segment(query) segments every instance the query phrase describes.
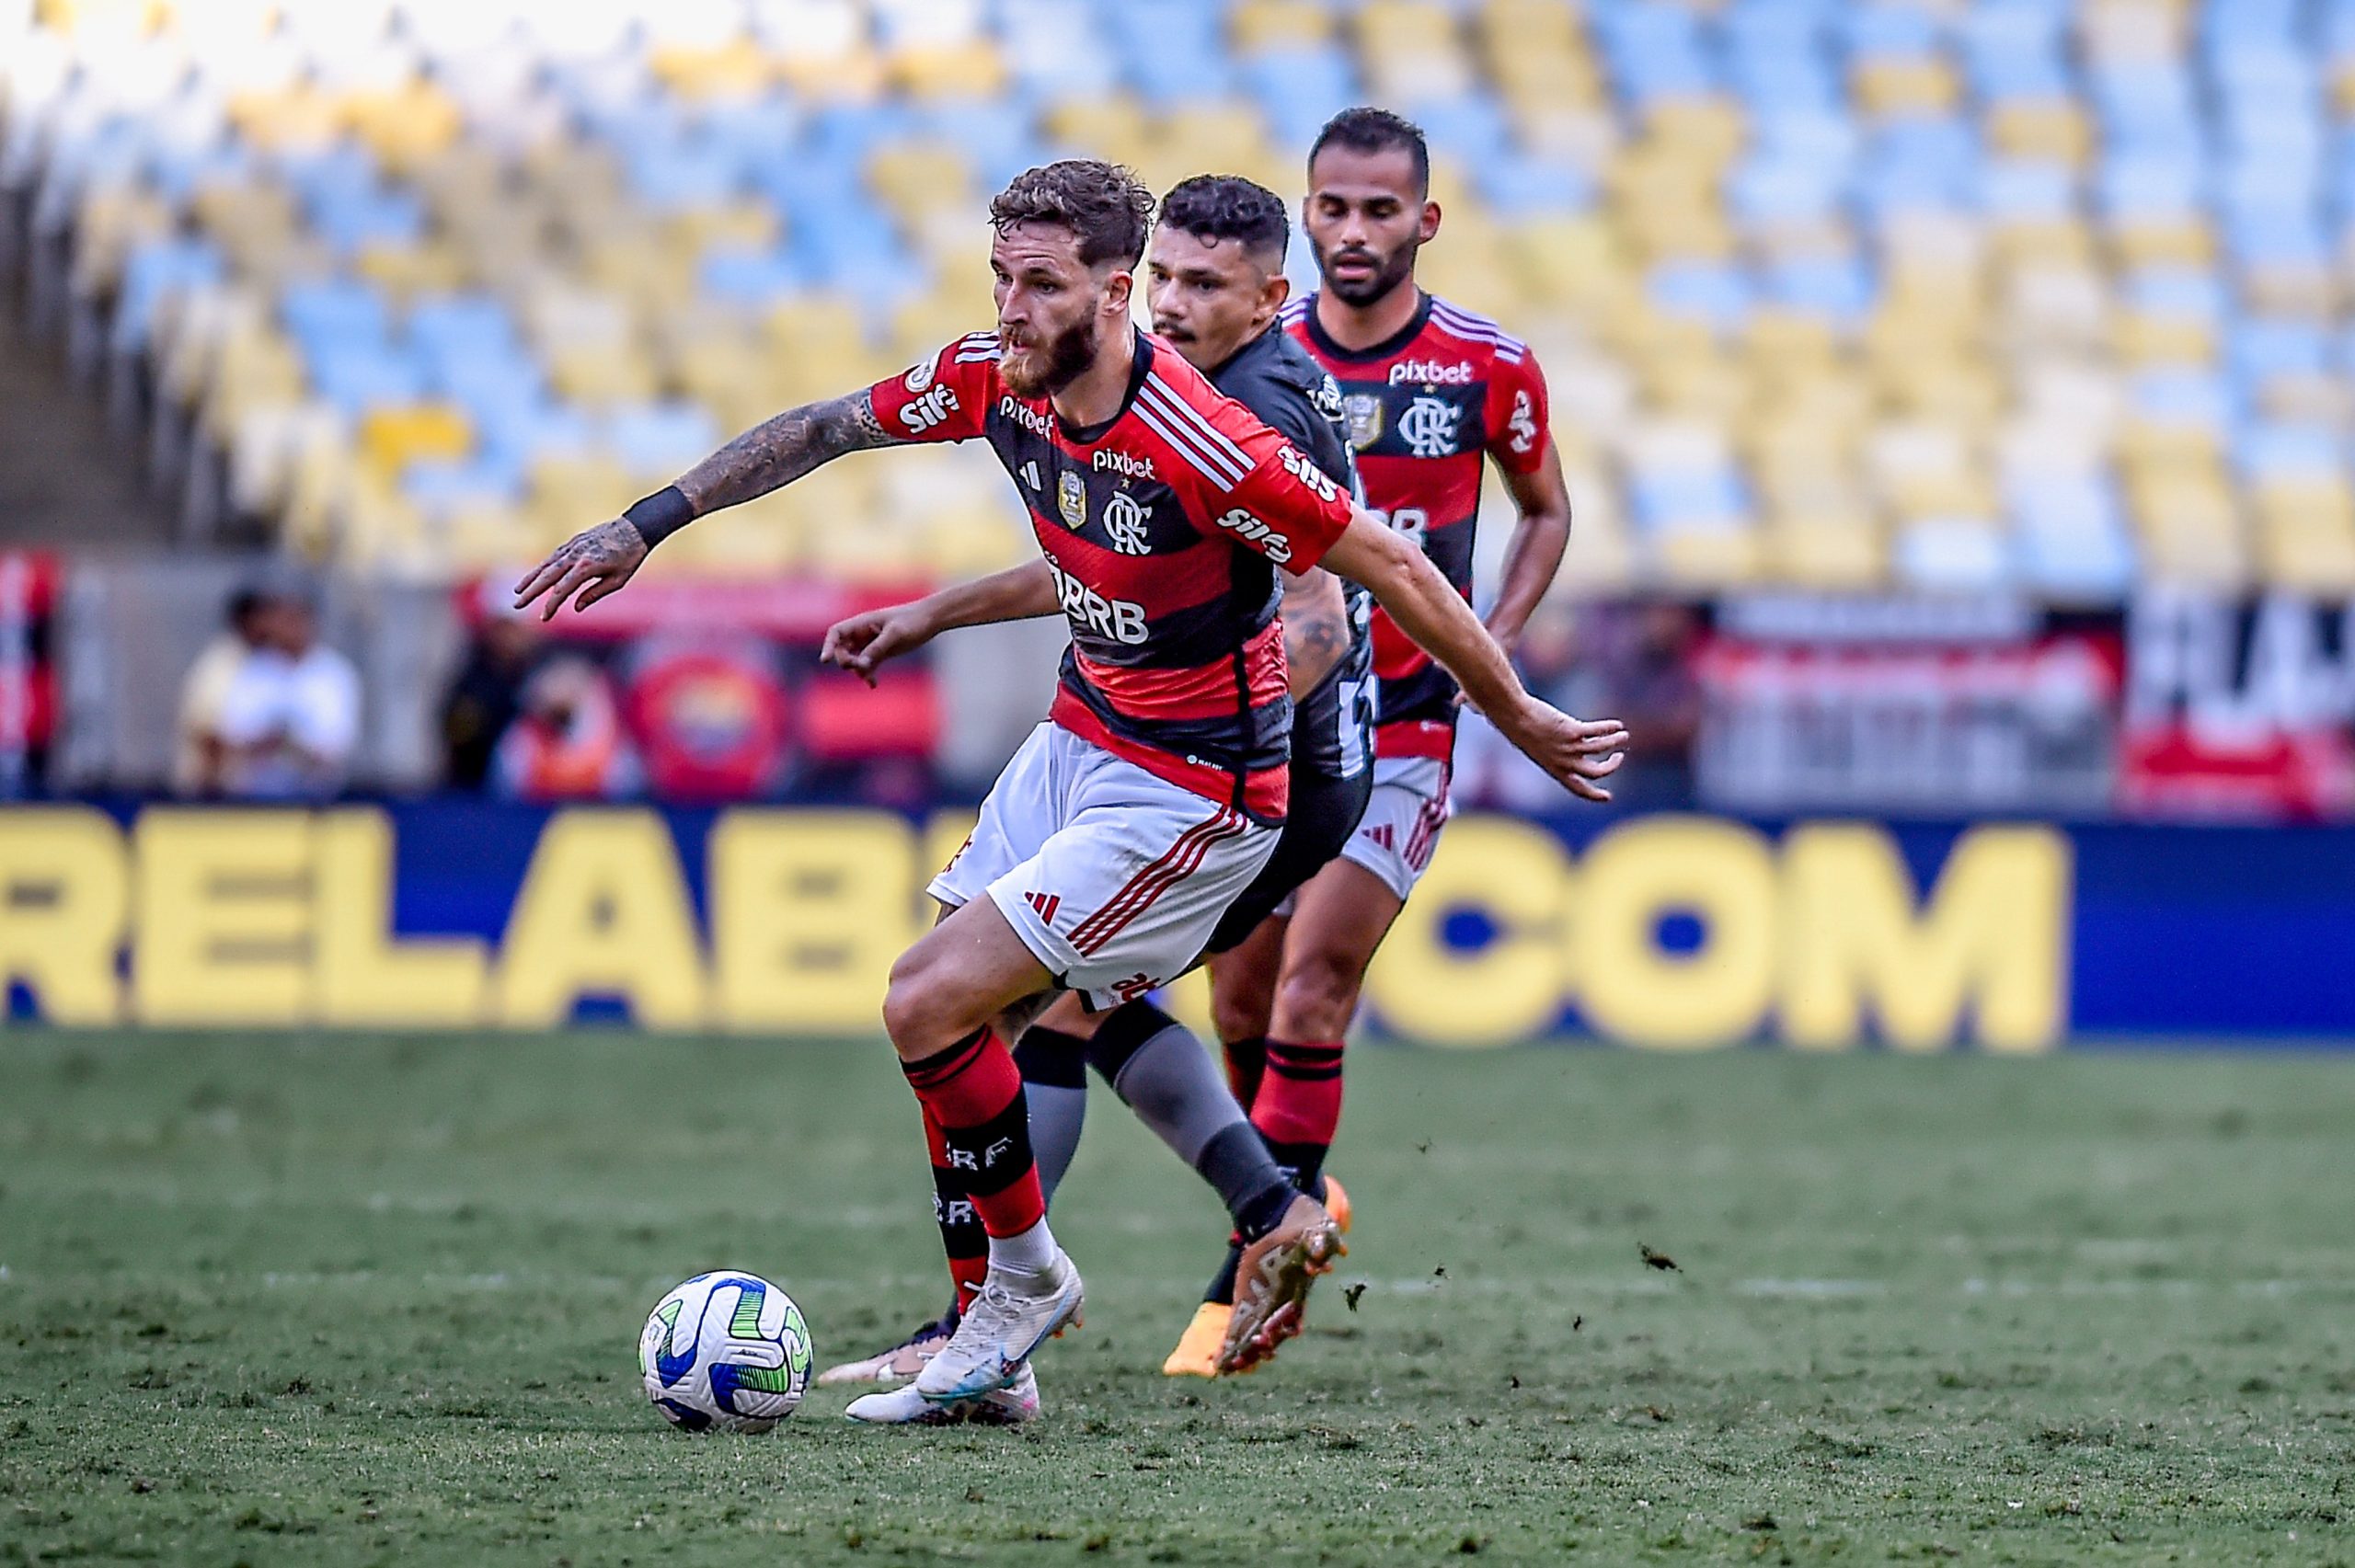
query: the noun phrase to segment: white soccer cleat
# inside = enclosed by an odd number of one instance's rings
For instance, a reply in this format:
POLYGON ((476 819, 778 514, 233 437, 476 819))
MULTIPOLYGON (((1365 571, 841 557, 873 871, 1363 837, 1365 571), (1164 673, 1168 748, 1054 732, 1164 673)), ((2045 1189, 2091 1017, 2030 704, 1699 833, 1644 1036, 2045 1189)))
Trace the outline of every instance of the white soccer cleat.
POLYGON ((1026 1364, 1012 1382, 971 1398, 937 1402, 924 1397, 911 1385, 863 1396, 845 1408, 845 1418, 860 1424, 943 1425, 1018 1425, 1037 1419, 1042 1411, 1035 1374, 1026 1364))
POLYGON ((866 1358, 835 1365, 825 1369, 816 1379, 819 1384, 873 1383, 890 1388, 910 1381, 949 1338, 953 1330, 946 1318, 925 1324, 900 1343, 866 1358))
POLYGON ((993 1268, 950 1339, 918 1373, 912 1387, 925 1399, 937 1402, 969 1399, 1017 1382, 1031 1355, 1048 1339, 1082 1322, 1085 1297, 1082 1278, 1068 1254, 1058 1249, 1054 1263, 1040 1276, 1013 1276, 993 1268))

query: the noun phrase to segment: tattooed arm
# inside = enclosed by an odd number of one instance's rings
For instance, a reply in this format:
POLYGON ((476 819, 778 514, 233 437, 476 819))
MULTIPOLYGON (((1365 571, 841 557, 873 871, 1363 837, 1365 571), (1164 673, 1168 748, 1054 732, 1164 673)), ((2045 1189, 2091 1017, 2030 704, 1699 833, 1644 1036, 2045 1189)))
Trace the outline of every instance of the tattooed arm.
POLYGON ((1299 575, 1282 574, 1281 613, 1288 665, 1290 692, 1296 702, 1304 699, 1346 654, 1350 642, 1345 601, 1338 578, 1320 567, 1299 575))
POLYGON ((877 418, 868 390, 787 410, 746 431, 684 473, 672 486, 632 506, 625 515, 578 534, 515 586, 514 604, 520 610, 544 596, 543 619, 551 618, 569 597, 580 611, 625 585, 655 544, 695 518, 758 498, 790 483, 844 452, 899 443, 877 418))

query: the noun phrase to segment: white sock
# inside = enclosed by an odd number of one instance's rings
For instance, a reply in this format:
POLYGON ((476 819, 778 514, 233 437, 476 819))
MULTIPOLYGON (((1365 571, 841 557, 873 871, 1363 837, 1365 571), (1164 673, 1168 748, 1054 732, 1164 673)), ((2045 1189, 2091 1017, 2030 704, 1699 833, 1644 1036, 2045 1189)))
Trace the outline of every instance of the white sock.
POLYGON ((991 1237, 987 1247, 990 1270, 1027 1276, 1041 1275, 1051 1267, 1059 1249, 1044 1218, 1028 1229, 1012 1237, 991 1237))

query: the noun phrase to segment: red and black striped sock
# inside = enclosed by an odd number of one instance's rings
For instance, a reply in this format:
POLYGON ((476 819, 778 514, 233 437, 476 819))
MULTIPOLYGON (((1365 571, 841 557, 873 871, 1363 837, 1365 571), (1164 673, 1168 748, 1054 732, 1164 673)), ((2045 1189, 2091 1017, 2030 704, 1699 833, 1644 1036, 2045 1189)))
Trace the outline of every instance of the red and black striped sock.
POLYGON ((1315 1191, 1322 1164, 1338 1127, 1342 1104, 1342 1044, 1338 1042, 1295 1043, 1271 1039, 1266 1043, 1266 1072, 1251 1111, 1252 1123, 1263 1135, 1275 1159, 1302 1191, 1315 1191))
POLYGON ((993 1238, 1017 1236, 1038 1225, 1045 1217, 1042 1192, 1031 1148, 1021 1077, 1006 1047, 985 1026, 945 1050, 916 1061, 902 1061, 902 1070, 930 1118, 940 1129, 941 1162, 960 1179, 983 1230, 993 1238))
POLYGON ((935 1192, 935 1215, 954 1289, 954 1309, 960 1317, 979 1291, 987 1271, 987 1238, 963 1172, 951 1163, 946 1135, 926 1105, 923 1116, 930 1155, 935 1192))

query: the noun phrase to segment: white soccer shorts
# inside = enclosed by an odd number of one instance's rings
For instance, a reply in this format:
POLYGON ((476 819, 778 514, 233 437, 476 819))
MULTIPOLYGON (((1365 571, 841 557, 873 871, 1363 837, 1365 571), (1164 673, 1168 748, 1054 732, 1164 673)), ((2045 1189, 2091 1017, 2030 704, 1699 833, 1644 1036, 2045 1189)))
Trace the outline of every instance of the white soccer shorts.
POLYGON ((1366 869, 1383 882, 1403 904, 1429 864, 1442 827, 1453 812, 1449 798, 1449 763, 1434 758, 1376 758, 1371 798, 1357 830, 1340 852, 1342 857, 1366 869))
POLYGON ((928 887, 931 897, 954 909, 986 892, 1039 962, 1095 1010, 1114 1007, 1169 982, 1197 960, 1225 909, 1252 881, 1275 848, 1278 832, 1227 807, 1170 784, 1056 726, 1041 723, 1007 764, 984 801, 972 837, 928 887))

